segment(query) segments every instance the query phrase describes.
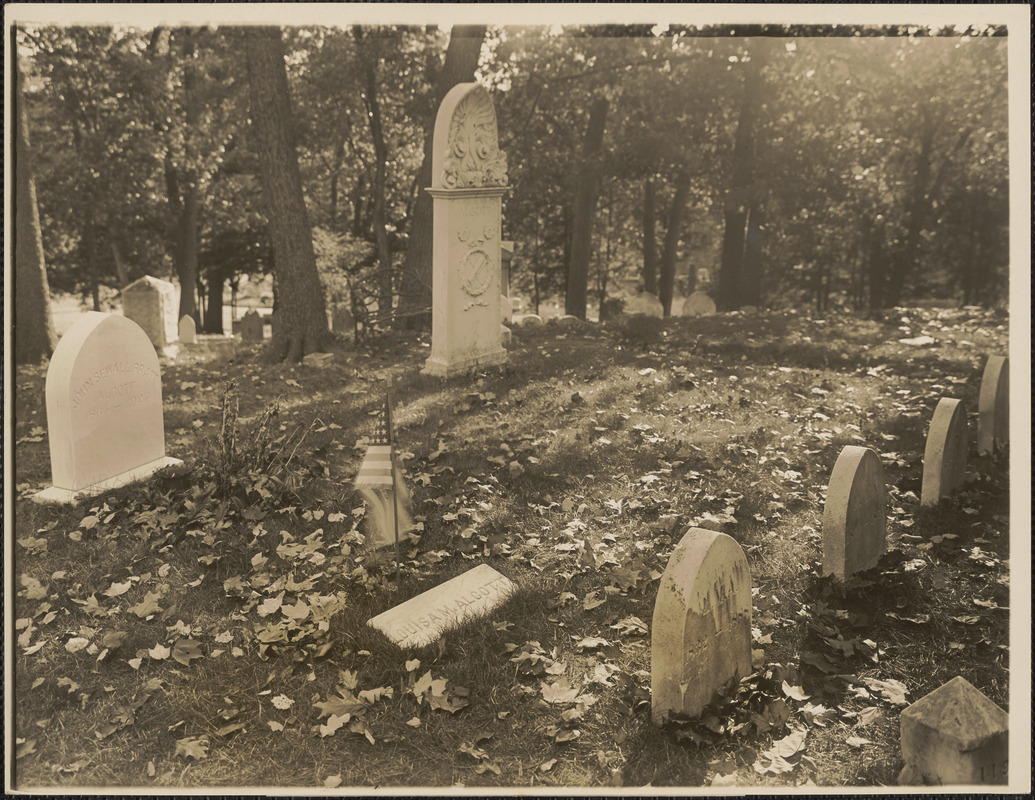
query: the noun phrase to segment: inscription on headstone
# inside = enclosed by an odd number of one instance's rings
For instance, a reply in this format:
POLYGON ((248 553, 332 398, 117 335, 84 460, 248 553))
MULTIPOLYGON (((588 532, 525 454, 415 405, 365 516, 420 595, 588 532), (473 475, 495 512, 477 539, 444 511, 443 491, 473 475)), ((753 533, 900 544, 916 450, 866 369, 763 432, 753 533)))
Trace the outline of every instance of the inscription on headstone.
POLYGON ((389 639, 402 648, 416 648, 435 642, 447 631, 469 620, 484 616, 499 607, 515 590, 514 584, 507 578, 486 564, 482 564, 391 609, 369 620, 368 624, 386 635, 389 639))
POLYGON ((834 466, 828 486, 823 518, 823 573, 843 580, 854 573, 875 567, 886 548, 886 493, 882 468, 879 458, 873 450, 857 446, 845 446, 840 454, 834 466))
POLYGON ((159 361, 155 348, 139 325, 122 316, 89 311, 67 331, 57 346, 48 368, 45 391, 53 486, 35 496, 41 502, 71 502, 79 495, 89 495, 145 478, 157 470, 180 461, 166 456, 159 361))
POLYGON ((738 543, 728 535, 692 527, 682 538, 671 556, 660 583, 652 621, 651 654, 652 719, 660 724, 668 714, 681 713, 696 716, 712 700, 715 693, 736 676, 745 676, 751 673, 751 583, 747 559, 738 543))
POLYGON ((928 433, 924 455, 921 500, 921 506, 937 505, 942 498, 948 496, 962 484, 965 474, 968 445, 966 411, 963 403, 959 399, 941 398, 936 407, 928 433))

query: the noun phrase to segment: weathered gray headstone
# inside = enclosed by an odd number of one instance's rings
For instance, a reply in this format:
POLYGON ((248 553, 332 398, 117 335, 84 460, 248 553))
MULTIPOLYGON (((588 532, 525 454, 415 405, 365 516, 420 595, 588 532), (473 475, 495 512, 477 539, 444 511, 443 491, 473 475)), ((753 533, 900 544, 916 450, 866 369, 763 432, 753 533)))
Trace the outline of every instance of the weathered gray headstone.
POLYGON ((334 333, 342 334, 353 333, 355 324, 353 315, 350 308, 344 305, 335 305, 332 309, 332 315, 331 326, 334 333))
POLYGON ((370 619, 367 624, 383 633, 393 642, 402 648, 416 648, 436 642, 445 632, 473 619, 485 616, 502 604, 516 588, 510 580, 486 564, 482 564, 466 572, 370 619))
POLYGON ((240 321, 240 329, 243 342, 261 342, 264 337, 263 321, 260 315, 254 310, 249 310, 240 321))
POLYGON ((508 323, 513 322, 513 306, 510 298, 505 295, 501 295, 501 305, 500 303, 501 318, 503 322, 508 323))
POLYGON ((948 496, 962 484, 965 475, 968 446, 966 412, 964 404, 959 399, 941 398, 936 407, 928 432, 924 456, 921 496, 921 506, 937 505, 942 498, 948 496))
POLYGON ((500 341, 501 221, 501 198, 507 187, 507 166, 505 154, 499 149, 495 110, 488 92, 476 82, 456 84, 443 99, 436 118, 432 155, 432 186, 426 190, 433 196, 433 243, 432 334, 431 353, 422 372, 443 378, 467 372, 474 368, 503 363, 508 356, 500 341))
POLYGON ((79 495, 91 495, 146 478, 163 467, 182 462, 166 456, 159 362, 155 347, 140 326, 123 316, 89 311, 68 330, 56 347, 48 368, 45 391, 53 486, 36 495, 36 501, 70 503, 79 495))
POLYGON ((728 535, 692 527, 682 538, 672 554, 660 582, 652 620, 651 656, 652 716, 655 723, 661 723, 667 715, 678 713, 696 716, 730 680, 751 674, 751 580, 746 558, 739 544, 728 535))
POLYGON ((642 292, 629 301, 625 308, 625 313, 632 315, 640 314, 661 319, 664 315, 662 303, 655 295, 649 292, 642 292))
POLYGON ((513 337, 511 329, 505 325, 501 325, 501 341, 504 346, 508 346, 512 343, 513 337))
POLYGON ((125 287, 122 291, 123 314, 142 328, 155 348, 164 348, 177 341, 178 333, 177 300, 175 287, 172 283, 149 276, 144 276, 125 287))
POLYGON ((715 315, 717 308, 713 299, 703 291, 694 291, 686 300, 683 305, 682 315, 689 317, 715 315))
POLYGON ((842 580, 854 573, 875 567, 886 548, 886 492, 880 459, 872 449, 856 446, 845 446, 840 454, 834 466, 828 486, 822 525, 823 545, 823 574, 832 575, 842 580))
POLYGON ((513 319, 514 324, 520 327, 542 327, 544 324, 542 317, 536 314, 523 314, 525 315, 515 316, 513 319))
POLYGON ((184 315, 179 321, 178 335, 179 341, 184 344, 195 344, 197 340, 196 324, 192 316, 188 315, 184 315))
POLYGON ((962 677, 957 676, 905 709, 900 716, 900 730, 902 757, 905 765, 898 779, 900 785, 1002 785, 1008 783, 1009 715, 962 677))
POLYGON ((978 447, 979 454, 991 453, 994 449, 1005 447, 1008 441, 1009 425, 1009 360, 1003 356, 990 356, 986 364, 981 383, 979 398, 978 447))
POLYGON ((510 240, 503 240, 501 243, 501 293, 505 296, 509 297, 510 293, 510 269, 514 253, 514 242, 510 240))

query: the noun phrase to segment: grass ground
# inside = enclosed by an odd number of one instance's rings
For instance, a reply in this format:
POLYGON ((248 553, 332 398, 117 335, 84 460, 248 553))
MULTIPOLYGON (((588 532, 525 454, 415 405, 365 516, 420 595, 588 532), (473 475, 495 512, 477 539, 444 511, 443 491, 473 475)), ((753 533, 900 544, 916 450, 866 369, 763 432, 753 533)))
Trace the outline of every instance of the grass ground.
POLYGON ((980 375, 986 355, 1006 351, 1006 319, 967 311, 908 310, 888 322, 768 314, 516 331, 508 364, 477 376, 441 382, 418 374, 427 346, 391 338, 358 348, 344 344, 324 367, 267 365, 258 351, 241 350, 233 363, 182 362, 162 368, 167 452, 186 461, 186 469, 70 507, 38 506, 29 497, 49 483, 43 369, 18 369, 15 398, 14 619, 15 784, 18 788, 264 786, 853 786, 894 784, 899 769, 898 716, 904 707, 958 674, 1008 708, 1009 478, 1003 462, 972 457, 964 489, 935 509, 918 508, 924 436, 939 396, 965 400, 973 433, 980 375), (661 729, 649 722, 649 628, 659 576, 687 525, 721 528, 742 544, 752 572, 755 670, 698 720, 661 729), (889 495, 889 552, 878 569, 841 586, 817 575, 825 486, 837 455, 846 444, 866 444, 881 453, 889 495), (397 438, 408 474, 420 538, 406 547, 398 589, 390 555, 364 547, 362 504, 350 485, 390 374, 395 384, 397 438), (488 563, 520 587, 502 608, 418 652, 402 652, 364 624, 368 618, 479 563, 488 563), (220 451, 224 385, 238 381, 239 433, 233 464, 220 451), (898 343, 922 333, 936 340, 925 347, 898 343), (280 411, 263 426, 263 410, 275 399, 280 411))

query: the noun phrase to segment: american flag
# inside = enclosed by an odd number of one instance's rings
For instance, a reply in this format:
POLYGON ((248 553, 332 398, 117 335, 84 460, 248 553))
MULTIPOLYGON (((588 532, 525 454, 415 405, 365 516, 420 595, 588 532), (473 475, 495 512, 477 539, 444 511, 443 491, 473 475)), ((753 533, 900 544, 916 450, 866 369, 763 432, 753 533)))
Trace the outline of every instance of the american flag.
POLYGON ((412 528, 412 520, 408 513, 409 497, 402 476, 394 457, 390 402, 386 399, 355 480, 355 486, 367 502, 370 510, 368 528, 369 541, 375 549, 395 543, 397 531, 402 536, 412 528), (397 528, 395 521, 395 515, 398 508, 399 523, 397 528))

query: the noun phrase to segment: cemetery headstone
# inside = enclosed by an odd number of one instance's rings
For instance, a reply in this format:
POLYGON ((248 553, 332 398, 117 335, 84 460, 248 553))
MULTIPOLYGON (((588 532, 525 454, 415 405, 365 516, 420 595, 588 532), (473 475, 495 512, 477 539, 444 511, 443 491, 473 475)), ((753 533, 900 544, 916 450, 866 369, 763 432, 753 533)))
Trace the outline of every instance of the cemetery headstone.
POLYGON ((746 558, 739 544, 728 535, 692 527, 677 545, 662 576, 652 619, 651 654, 652 717, 655 723, 662 723, 667 715, 677 713, 697 716, 723 686, 736 677, 751 674, 751 580, 746 558))
POLYGON ((921 497, 921 506, 937 505, 942 498, 948 496, 962 484, 965 474, 968 445, 966 413, 964 404, 959 399, 941 398, 936 407, 928 433, 924 455, 921 497))
POLYGON ((433 196, 433 229, 432 346, 423 373, 446 378, 480 367, 503 363, 508 356, 500 340, 501 222, 501 198, 507 187, 507 156, 499 149, 496 115, 489 93, 476 82, 456 84, 442 100, 435 122, 432 158, 432 186, 426 190, 433 196))
POLYGON ((686 298, 680 295, 674 295, 671 301, 670 310, 670 316, 676 317, 683 316, 683 309, 686 298))
POLYGON ((342 334, 353 333, 355 328, 354 318, 350 309, 344 305, 335 305, 332 310, 332 319, 331 323, 332 329, 335 333, 342 334))
POLYGON ((510 580, 485 563, 474 568, 370 619, 367 624, 385 634, 393 642, 403 649, 415 648, 434 643, 446 632, 472 619, 483 617, 499 607, 517 588, 510 580))
POLYGON ((625 308, 626 313, 632 315, 640 314, 661 319, 664 315, 662 303, 655 295, 649 292, 642 292, 629 301, 625 308))
POLYGON ((867 447, 845 446, 835 464, 828 485, 822 525, 823 547, 823 574, 832 575, 842 580, 853 574, 876 566, 886 547, 886 493, 881 463, 876 453, 867 447))
POLYGON ((501 243, 501 293, 505 296, 509 297, 510 291, 510 269, 514 253, 514 242, 510 240, 503 240, 501 243))
POLYGON ((1009 369, 1008 358, 1001 356, 990 356, 986 364, 981 383, 979 398, 978 447, 979 454, 991 453, 994 449, 1004 447, 1008 441, 1009 417, 1009 369))
POLYGON ((684 316, 690 317, 714 315, 718 309, 714 301, 707 293, 700 291, 694 291, 686 300, 683 305, 682 314, 684 316))
POLYGON ((154 347, 161 349, 177 341, 178 333, 177 300, 175 287, 172 283, 149 276, 144 276, 125 287, 122 291, 123 314, 142 328, 154 347))
POLYGON ((526 315, 515 316, 513 320, 518 327, 542 327, 544 324, 542 317, 536 314, 524 314, 526 315))
POLYGON ((972 785, 979 784, 1002 785, 1008 783, 1009 715, 962 677, 957 676, 905 709, 900 716, 900 736, 902 756, 905 765, 897 781, 902 785, 972 785))
POLYGON ((193 345, 197 340, 196 324, 192 316, 185 315, 180 319, 178 331, 178 338, 181 343, 193 345))
POLYGON ((513 334, 511 329, 505 325, 501 325, 501 343, 505 346, 509 346, 512 342, 513 338, 513 334))
POLYGON ((241 320, 240 325, 241 336, 243 341, 248 342, 261 342, 263 339, 263 324, 262 319, 258 313, 254 310, 249 310, 241 320))
POLYGON ((56 347, 48 368, 45 391, 53 486, 36 495, 37 501, 71 503, 80 495, 87 496, 143 479, 160 469, 181 462, 165 455, 161 381, 158 357, 154 345, 140 326, 123 316, 89 311, 67 331, 56 347))
POLYGON ((507 295, 501 295, 501 305, 500 303, 501 318, 503 322, 508 323, 513 322, 513 308, 511 300, 507 295))

